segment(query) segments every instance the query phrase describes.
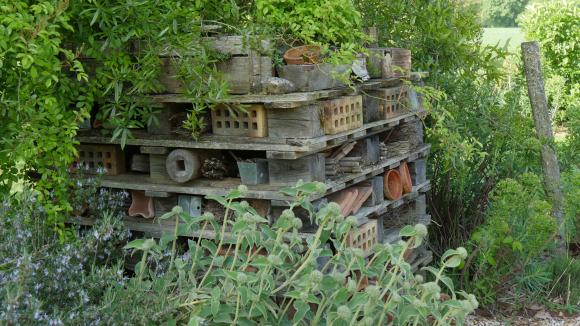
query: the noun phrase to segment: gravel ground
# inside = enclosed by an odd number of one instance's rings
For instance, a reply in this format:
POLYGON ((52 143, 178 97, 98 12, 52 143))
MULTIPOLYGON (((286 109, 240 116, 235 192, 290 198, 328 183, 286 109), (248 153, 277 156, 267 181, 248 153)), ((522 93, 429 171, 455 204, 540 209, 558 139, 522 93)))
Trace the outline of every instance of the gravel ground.
POLYGON ((532 317, 515 317, 508 319, 497 319, 474 315, 468 317, 467 320, 466 325, 475 326, 495 326, 512 325, 549 326, 580 326, 580 316, 568 317, 562 315, 560 316, 555 316, 544 310, 540 310, 532 317))

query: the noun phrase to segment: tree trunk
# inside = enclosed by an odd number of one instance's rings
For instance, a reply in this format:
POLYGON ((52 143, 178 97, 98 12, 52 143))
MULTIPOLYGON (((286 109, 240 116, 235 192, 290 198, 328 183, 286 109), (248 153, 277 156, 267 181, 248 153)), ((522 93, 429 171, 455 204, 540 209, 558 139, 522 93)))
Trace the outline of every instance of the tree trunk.
POLYGON ((544 177, 544 187, 546 192, 552 203, 552 215, 558 223, 559 231, 558 248, 561 253, 565 250, 565 239, 563 209, 563 195, 560 180, 560 171, 554 147, 554 139, 553 135, 541 68, 540 57, 540 48, 538 42, 535 41, 531 42, 525 42, 521 44, 525 73, 527 81, 528 91, 532 109, 536 133, 542 145, 541 154, 544 177))

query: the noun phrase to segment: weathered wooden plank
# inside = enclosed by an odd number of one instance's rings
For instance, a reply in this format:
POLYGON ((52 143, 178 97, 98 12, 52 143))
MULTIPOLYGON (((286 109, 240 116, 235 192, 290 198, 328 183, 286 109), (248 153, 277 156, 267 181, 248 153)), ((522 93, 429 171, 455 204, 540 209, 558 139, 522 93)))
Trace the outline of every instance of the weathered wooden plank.
POLYGON ((325 177, 325 157, 321 154, 316 154, 295 160, 269 160, 269 174, 270 184, 275 185, 294 185, 298 180, 302 180, 306 182, 317 181, 324 181, 325 177))
POLYGON ((261 36, 251 35, 246 36, 238 35, 221 35, 214 37, 205 37, 201 40, 207 43, 212 49, 220 53, 234 56, 235 55, 249 55, 251 51, 256 51, 264 53, 271 51, 272 45, 270 40, 261 36))
POLYGON ((138 154, 134 154, 131 156, 131 160, 130 167, 131 171, 140 172, 149 172, 149 155, 138 154))
MULTIPOLYGON (((312 154, 316 152, 338 146, 348 140, 348 135, 352 135, 364 130, 374 130, 371 132, 367 132, 365 136, 381 132, 389 129, 388 124, 414 114, 410 114, 392 119, 378 121, 366 124, 363 127, 334 135, 326 135, 309 139, 291 138, 286 139, 269 137, 261 138, 244 137, 242 136, 234 137, 214 135, 204 135, 197 141, 192 140, 190 136, 174 135, 148 135, 147 133, 136 131, 133 132, 134 138, 130 138, 126 140, 126 145, 153 147, 188 148, 211 149, 233 149, 237 150, 270 151, 273 153, 289 152, 293 154, 272 154, 273 156, 267 158, 277 158, 282 159, 286 156, 289 160, 312 154)), ((95 132, 79 132, 78 139, 83 143, 106 144, 118 144, 120 140, 113 140, 109 137, 104 137, 95 132)), ((148 149, 142 149, 142 153, 147 153, 148 149)))
POLYGON ((152 197, 159 197, 166 198, 171 196, 171 194, 167 192, 161 191, 152 191, 146 190, 145 192, 145 196, 152 197))
MULTIPOLYGON (((401 84, 401 78, 388 78, 384 79, 376 79, 360 84, 356 84, 351 87, 345 87, 338 89, 316 91, 273 95, 259 94, 233 95, 220 101, 222 103, 238 103, 242 104, 255 103, 263 103, 269 108, 285 108, 298 107, 320 99, 336 97, 342 95, 355 95, 363 91, 368 91, 386 87, 396 86, 401 84)), ((160 103, 168 102, 175 103, 191 103, 191 100, 185 96, 178 94, 160 94, 151 96, 154 101, 160 103)), ((420 80, 422 73, 412 73, 411 80, 420 80)))
POLYGON ((150 165, 150 179, 155 180, 169 182, 173 182, 169 176, 166 169, 166 161, 167 155, 157 155, 151 154, 149 159, 150 165))
POLYGON ((367 199, 363 206, 365 207, 369 207, 374 206, 381 204, 384 200, 383 184, 384 178, 381 176, 374 176, 376 177, 372 177, 368 183, 372 188, 372 192, 371 197, 367 199))
POLYGON ((298 91, 305 92, 309 92, 340 87, 345 85, 344 79, 348 78, 350 66, 344 65, 320 64, 318 65, 306 64, 308 65, 284 65, 277 68, 279 76, 292 82, 298 91))
POLYGON ((321 127, 321 118, 320 113, 321 109, 319 105, 308 105, 303 107, 292 109, 286 109, 272 110, 268 112, 268 130, 270 138, 312 138, 325 135, 321 127))
POLYGON ((250 55, 246 57, 235 56, 223 61, 218 62, 216 65, 217 69, 223 74, 224 81, 228 83, 229 87, 228 91, 232 94, 244 94, 261 91, 262 82, 273 76, 273 67, 271 58, 267 56, 262 56, 250 55))
POLYGON ((354 148, 350 154, 352 156, 359 156, 363 164, 373 164, 379 162, 380 158, 379 137, 375 135, 364 139, 359 140, 354 148))
POLYGON ((376 121, 381 120, 379 113, 379 108, 381 99, 376 91, 363 92, 363 119, 364 123, 367 123, 376 121))
MULTIPOLYGON (((171 193, 201 195, 225 195, 230 191, 241 185, 240 179, 227 178, 223 180, 214 180, 200 179, 181 184, 176 184, 161 180, 156 180, 146 176, 129 174, 123 174, 118 176, 107 176, 103 177, 102 186, 121 189, 128 189, 158 191, 163 191, 171 193)), ((324 181, 329 190, 326 194, 322 195, 312 196, 311 199, 315 200, 329 194, 345 188, 347 184, 358 178, 375 176, 384 172, 385 168, 391 165, 398 165, 401 160, 406 160, 408 156, 408 154, 382 161, 375 165, 364 168, 362 173, 352 174, 347 174, 324 181)), ((284 201, 292 198, 279 193, 279 186, 275 185, 250 185, 245 198, 249 198, 279 200, 284 201)), ((425 156, 429 151, 431 145, 425 145, 412 153, 419 153, 425 156)), ((428 189, 429 182, 427 181, 427 186, 419 186, 418 191, 423 191, 423 189, 428 189)))
POLYGON ((426 159, 418 159, 409 164, 411 173, 412 181, 414 185, 424 183, 426 180, 426 159))
POLYGON ((193 217, 201 216, 202 212, 202 196, 179 195, 177 200, 177 204, 184 210, 182 211, 193 217))
POLYGON ((168 154, 170 149, 166 147, 143 146, 142 146, 140 148, 140 152, 144 154, 150 154, 161 155, 168 154))
POLYGON ((174 207, 178 205, 177 196, 173 196, 169 197, 165 197, 167 198, 160 197, 154 198, 155 216, 159 217, 166 213, 171 211, 174 207))

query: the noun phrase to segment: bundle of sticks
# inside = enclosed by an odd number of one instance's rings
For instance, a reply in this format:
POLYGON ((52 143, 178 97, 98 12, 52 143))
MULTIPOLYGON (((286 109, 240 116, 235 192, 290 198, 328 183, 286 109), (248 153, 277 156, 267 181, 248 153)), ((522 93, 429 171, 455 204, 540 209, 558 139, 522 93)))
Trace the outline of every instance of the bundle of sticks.
POLYGON ((334 176, 345 173, 357 173, 362 172, 363 163, 360 156, 354 157, 346 157, 352 150, 355 146, 357 142, 351 142, 344 144, 326 158, 325 163, 325 174, 328 176, 334 176))
POLYGON ((403 155, 407 153, 411 150, 410 142, 404 140, 402 141, 393 141, 386 144, 384 143, 380 143, 380 153, 381 159, 390 158, 399 156, 403 155))

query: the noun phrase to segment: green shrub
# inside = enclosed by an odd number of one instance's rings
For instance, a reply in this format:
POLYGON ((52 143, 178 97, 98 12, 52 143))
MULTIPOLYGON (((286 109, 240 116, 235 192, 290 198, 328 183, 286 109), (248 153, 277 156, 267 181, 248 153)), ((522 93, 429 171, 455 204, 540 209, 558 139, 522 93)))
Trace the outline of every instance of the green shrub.
MULTIPOLYGON (((123 277, 120 267, 122 256, 107 255, 107 251, 127 237, 119 220, 108 214, 92 229, 82 233, 74 244, 61 245, 55 237, 34 248, 29 245, 32 235, 26 234, 17 248, 0 244, 0 322, 11 324, 215 324, 221 323, 250 324, 257 322, 272 324, 350 324, 371 325, 384 324, 391 320, 395 324, 444 325, 463 322, 466 315, 474 310, 478 303, 472 295, 456 291, 445 270, 457 267, 467 255, 465 249, 450 250, 442 256, 440 268, 427 267, 428 279, 413 274, 411 267, 403 258, 407 249, 419 246, 427 235, 425 225, 407 226, 400 231, 405 240, 393 245, 381 244, 372 249, 375 254, 367 260, 362 250, 346 247, 346 234, 356 223, 355 219, 341 217, 339 206, 333 203, 314 211, 308 196, 325 188, 320 184, 299 184, 283 191, 296 198, 291 208, 302 208, 321 226, 305 240, 297 232, 303 222, 288 208, 271 227, 246 201, 239 201, 245 190, 243 186, 224 197, 210 197, 226 207, 227 212, 221 225, 209 214, 198 217, 187 216, 177 207, 161 218, 185 223, 158 239, 136 239, 125 246, 139 259, 132 277, 123 277), (177 237, 184 233, 201 232, 206 234, 211 230, 216 231, 213 239, 194 238, 183 241, 177 237), (94 260, 100 253, 115 259, 94 260), (441 293, 448 293, 450 298, 445 301, 441 293), (368 281, 369 286, 358 288, 368 281)), ((7 205, 2 213, 9 217, 0 232, 8 240, 21 234, 14 221, 44 220, 42 209, 32 212, 7 205)))
POLYGON ((465 266, 465 273, 468 277, 470 285, 480 300, 487 304, 491 304, 514 288, 523 291, 541 288, 549 280, 541 265, 536 263, 541 261, 546 250, 553 245, 557 229, 556 221, 551 215, 551 206, 546 200, 540 180, 536 175, 526 173, 516 180, 510 179, 502 180, 493 191, 490 204, 485 223, 472 235, 472 248, 477 253, 472 262, 465 266))
POLYGON ((429 283, 411 273, 410 265, 402 260, 406 248, 419 246, 427 232, 425 226, 405 227, 400 234, 409 239, 397 245, 379 245, 372 249, 376 254, 367 262, 362 250, 347 247, 345 239, 349 229, 356 224, 352 218, 345 219, 340 215, 337 204, 332 203, 315 212, 307 199, 310 194, 323 189, 323 185, 299 184, 282 191, 296 198, 290 209, 285 210, 271 227, 245 201, 234 202, 244 191, 243 186, 226 197, 210 197, 226 207, 227 212, 222 225, 218 225, 212 215, 193 218, 184 214, 177 208, 161 218, 182 221, 189 226, 182 230, 176 227, 174 234, 166 234, 158 242, 152 239, 142 239, 131 242, 127 246, 143 253, 136 267, 136 282, 150 289, 158 282, 148 262, 150 257, 156 258, 166 249, 170 250, 163 288, 168 290, 167 296, 179 302, 168 302, 166 307, 183 307, 179 314, 173 316, 175 322, 248 324, 258 320, 273 324, 332 324, 343 325, 355 323, 367 325, 383 324, 391 317, 396 325, 414 322, 426 325, 430 317, 438 324, 447 324, 452 320, 463 321, 464 316, 478 305, 471 296, 464 294, 465 300, 458 299, 449 278, 443 274, 445 268, 455 268, 467 254, 463 248, 448 251, 442 258, 441 269, 427 268, 435 280, 429 283), (187 241, 188 257, 178 256, 176 249, 176 238, 181 232, 204 231, 211 226, 216 231, 215 240, 187 241), (303 223, 292 211, 298 207, 305 209, 311 219, 320 226, 304 243, 297 232, 303 223), (441 302, 441 286, 451 293, 452 300, 441 302), (368 277, 371 284, 362 291, 358 289, 361 277, 368 277), (334 251, 323 244, 332 242, 334 251), (226 229, 231 229, 231 233, 222 233, 226 229))
POLYGON ((446 0, 409 2, 405 1, 389 1, 361 0, 356 2, 363 16, 363 22, 369 26, 376 25, 381 32, 381 45, 407 47, 413 52, 413 69, 428 71, 430 75, 425 81, 427 85, 444 92, 445 96, 432 103, 429 117, 425 120, 427 141, 432 145, 429 174, 433 187, 428 196, 431 215, 435 223, 444 227, 432 227, 432 246, 439 256, 447 248, 465 244, 473 230, 483 222, 490 192, 499 180, 528 171, 538 172, 541 168, 539 158, 539 143, 534 136, 525 83, 519 65, 513 63, 520 61, 519 57, 509 56, 503 49, 480 45, 482 31, 476 8, 452 1, 446 0))
POLYGON ((350 63, 356 54, 361 51, 362 44, 365 38, 361 28, 361 14, 356 9, 352 0, 256 0, 255 19, 257 24, 266 30, 278 40, 282 47, 295 46, 304 44, 308 45, 312 44, 321 46, 323 53, 331 53, 331 59, 341 63, 350 63), (335 48, 338 52, 331 52, 335 48))
POLYGON ((3 240, 0 244, 0 323, 16 325, 45 325, 78 324, 87 317, 93 306, 100 304, 106 289, 114 284, 124 284, 124 278, 120 263, 124 254, 120 247, 128 238, 129 234, 118 217, 105 213, 92 229, 78 231, 76 239, 63 244, 47 225, 46 210, 33 194, 26 190, 20 196, 20 201, 8 200, 0 203, 0 236, 3 240))
POLYGON ((401 0, 392 1, 372 0, 354 0, 355 4, 362 15, 362 21, 365 27, 374 26, 379 30, 379 46, 390 46, 407 48, 412 51, 412 62, 414 71, 427 71, 431 74, 436 74, 440 72, 460 72, 471 69, 475 62, 485 62, 494 63, 485 57, 488 53, 480 53, 478 42, 482 32, 475 9, 453 0, 438 0, 434 1, 422 0, 412 2, 401 0))
POLYGON ((566 172, 562 175, 563 185, 565 197, 564 209, 565 221, 565 227, 567 234, 567 242, 572 243, 580 243, 580 169, 576 167, 572 171, 566 172))
POLYGON ((548 297, 549 296, 563 299, 563 303, 577 311, 579 310, 580 304, 580 284, 576 280, 580 279, 580 261, 576 258, 565 256, 560 256, 555 258, 550 262, 551 282, 547 290, 548 297))
POLYGON ((513 27, 517 26, 516 18, 524 11, 529 0, 482 0, 481 8, 483 15, 483 19, 485 27, 513 27))
MULTIPOLYGON (((580 107, 579 95, 580 91, 580 42, 580 0, 558 0, 541 2, 530 5, 520 18, 520 23, 527 39, 540 41, 542 49, 545 73, 547 81, 547 91, 550 98, 550 104, 556 110, 565 110, 580 107)), ((565 120, 565 113, 556 113, 557 120, 565 120)))
POLYGON ((75 79, 87 81, 82 65, 75 58, 73 52, 62 48, 62 33, 70 28, 69 16, 65 14, 67 1, 8 1, 0 5, 0 81, 0 165, 0 193, 8 193, 14 184, 24 181, 34 181, 51 224, 61 228, 64 222, 57 217, 63 216, 62 212, 71 209, 66 200, 67 196, 66 169, 73 160, 75 153, 73 137, 76 133, 78 122, 87 116, 91 103, 90 98, 75 79))

